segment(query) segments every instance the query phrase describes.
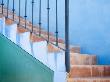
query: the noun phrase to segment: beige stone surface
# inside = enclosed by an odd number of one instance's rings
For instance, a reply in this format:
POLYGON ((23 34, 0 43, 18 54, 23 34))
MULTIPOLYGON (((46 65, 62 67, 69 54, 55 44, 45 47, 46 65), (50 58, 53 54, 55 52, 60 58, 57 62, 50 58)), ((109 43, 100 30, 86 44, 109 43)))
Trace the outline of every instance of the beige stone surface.
POLYGON ((46 41, 44 39, 32 33, 30 36, 30 40, 33 42, 35 42, 46 41))
POLYGON ((61 50, 57 47, 51 44, 48 44, 48 52, 51 53, 60 52, 61 50))
POLYGON ((10 19, 6 19, 5 22, 7 25, 11 25, 15 22, 14 21, 10 19))
POLYGON ((69 82, 110 82, 110 77, 102 77, 104 78, 100 77, 96 77, 94 78, 70 78, 66 81, 69 82))
POLYGON ((73 77, 110 77, 110 66, 108 65, 109 66, 105 65, 73 65, 72 64, 71 69, 69 76, 72 78, 73 77))
POLYGON ((70 61, 72 66, 73 65, 96 65, 97 62, 96 58, 97 59, 95 55, 84 54, 76 53, 72 53, 70 54, 71 56, 70 61))
POLYGON ((29 31, 24 28, 20 26, 17 27, 17 32, 20 33, 28 32, 29 31))

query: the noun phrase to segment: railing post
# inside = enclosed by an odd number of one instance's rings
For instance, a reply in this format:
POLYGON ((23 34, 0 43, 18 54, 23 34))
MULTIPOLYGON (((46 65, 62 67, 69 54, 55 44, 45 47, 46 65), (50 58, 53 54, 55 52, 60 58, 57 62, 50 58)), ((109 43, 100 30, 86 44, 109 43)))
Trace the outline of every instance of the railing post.
POLYGON ((41 36, 41 7, 42 3, 41 5, 41 0, 39 2, 39 36, 41 36))
POLYGON ((9 8, 9 0, 7 0, 7 17, 5 18, 8 18, 8 14, 9 8))
POLYGON ((2 15, 4 11, 4 9, 3 11, 4 1, 2 0, 2 4, 1 2, 2 8, 2 15))
POLYGON ((14 17, 15 9, 15 5, 14 0, 13 1, 13 10, 12 8, 13 14, 13 20, 14 22, 14 17))
POLYGON ((56 0, 56 33, 55 31, 56 35, 56 46, 58 46, 58 0, 56 0))
POLYGON ((70 55, 69 42, 69 0, 65 0, 65 49, 66 47, 65 56, 65 60, 66 70, 69 74, 70 70, 70 55))
POLYGON ((34 17, 33 19, 34 13, 34 9, 33 11, 34 7, 34 0, 32 0, 32 33, 33 31, 33 27, 34 17))
POLYGON ((20 26, 20 21, 21 9, 21 0, 19 0, 19 24, 20 26))
POLYGON ((51 1, 47 0, 47 20, 48 24, 47 25, 48 37, 48 41, 47 41, 49 44, 50 34, 49 36, 50 28, 50 2, 51 1))
POLYGON ((25 0, 25 17, 24 15, 25 21, 25 29, 27 27, 27 23, 26 25, 27 21, 27 0, 25 0))

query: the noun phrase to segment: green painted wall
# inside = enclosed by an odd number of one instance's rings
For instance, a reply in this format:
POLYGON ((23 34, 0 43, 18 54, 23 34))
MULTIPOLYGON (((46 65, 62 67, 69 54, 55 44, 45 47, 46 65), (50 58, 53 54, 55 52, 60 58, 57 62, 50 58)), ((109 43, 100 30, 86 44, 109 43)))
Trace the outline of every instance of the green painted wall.
POLYGON ((44 65, 37 60, 31 56, 26 52, 16 45, 2 35, 0 33, 0 82, 53 82, 53 71, 52 71, 44 65))

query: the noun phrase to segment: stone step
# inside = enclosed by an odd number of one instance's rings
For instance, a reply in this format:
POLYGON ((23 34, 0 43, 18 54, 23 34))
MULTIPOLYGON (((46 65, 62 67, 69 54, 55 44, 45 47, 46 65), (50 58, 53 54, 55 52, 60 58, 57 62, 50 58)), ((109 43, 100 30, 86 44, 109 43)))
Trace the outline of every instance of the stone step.
MULTIPOLYGON (((27 36, 30 36, 31 48, 32 53, 34 57, 46 65, 50 68, 55 71, 62 71, 60 72, 65 71, 65 58, 64 51, 62 51, 55 46, 51 45, 52 44, 47 45, 47 42, 43 39, 41 37, 37 36, 34 34, 31 34, 27 36), (62 63, 59 63, 60 62, 62 63)), ((23 33, 28 31, 23 30, 22 26, 20 30, 20 26, 19 28, 19 32, 22 34, 25 34, 23 33)), ((30 48, 28 45, 28 50, 30 48)), ((30 43, 26 44, 29 45, 30 45, 30 43)), ((28 41, 28 40, 29 39, 25 40, 28 41)), ((27 50, 24 48, 23 48, 23 49, 27 50)))
POLYGON ((47 58, 48 54, 47 56, 47 41, 46 41, 40 37, 39 37, 34 34, 32 34, 30 35, 31 47, 33 54, 34 57, 46 65, 48 65, 47 58))
POLYGON ((51 44, 48 44, 48 64, 51 69, 55 71, 64 72, 65 72, 65 55, 64 51, 63 51, 57 47, 51 44))
POLYGON ((5 29, 4 27, 5 31, 5 36, 15 43, 16 43, 16 37, 13 35, 16 35, 17 28, 17 24, 13 21, 9 19, 6 19, 5 22, 5 29))
POLYGON ((70 59, 71 65, 96 65, 97 64, 97 60, 96 55, 83 54, 77 53, 71 53, 70 56, 71 54, 70 59))
POLYGON ((5 35, 5 28, 4 30, 5 26, 5 19, 4 15, 0 14, 0 33, 4 35, 5 35))
POLYGON ((32 55, 31 47, 30 40, 30 32, 24 28, 22 27, 18 27, 17 30, 17 35, 16 36, 17 40, 17 44, 26 51, 30 54, 32 55))
POLYGON ((6 25, 11 25, 15 22, 10 19, 6 19, 5 22, 6 25))
POLYGON ((73 78, 74 77, 110 77, 110 65, 105 65, 107 66, 103 65, 73 65, 71 66, 71 70, 69 76, 69 77, 73 78))
MULTIPOLYGON (((70 45, 70 52, 73 53, 80 53, 80 46, 78 45, 70 45)), ((65 43, 62 42, 62 43, 57 44, 62 48, 65 49, 65 43)))
POLYGON ((95 77, 91 78, 92 77, 88 78, 70 78, 66 81, 69 82, 110 82, 110 77, 95 77))

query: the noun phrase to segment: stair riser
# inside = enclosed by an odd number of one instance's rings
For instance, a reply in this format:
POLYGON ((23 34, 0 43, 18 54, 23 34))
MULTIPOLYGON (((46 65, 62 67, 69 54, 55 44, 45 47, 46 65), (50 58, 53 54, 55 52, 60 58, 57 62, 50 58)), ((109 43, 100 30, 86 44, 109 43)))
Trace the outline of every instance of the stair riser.
POLYGON ((76 80, 72 79, 74 80, 70 80, 67 82, 110 82, 110 79, 91 79, 93 80, 89 79, 83 80, 78 79, 80 80, 76 80))
POLYGON ((17 24, 14 24, 10 25, 6 25, 5 28, 5 36, 11 40, 12 42, 16 43, 16 36, 17 28, 17 24))
POLYGON ((71 48, 71 52, 74 53, 80 53, 80 47, 78 46, 79 47, 75 47, 71 48))
POLYGON ((3 18, 0 18, 0 33, 4 35, 5 35, 5 28, 4 30, 5 26, 5 17, 1 17, 3 18))
POLYGON ((104 76, 110 76, 110 66, 105 66, 104 69, 104 76))
POLYGON ((40 41, 42 42, 38 42, 32 43, 33 56, 37 59, 39 60, 46 65, 48 65, 47 62, 47 42, 45 41, 40 41))
POLYGON ((22 48, 28 52, 28 53, 32 54, 30 41, 30 32, 24 32, 26 33, 17 34, 18 42, 17 40, 18 45, 22 46, 20 47, 22 48))
POLYGON ((81 67, 75 66, 77 67, 74 66, 71 68, 70 77, 99 77, 110 76, 110 66, 79 66, 81 67), (108 69, 108 70, 107 71, 107 69, 108 69))
POLYGON ((16 34, 17 28, 17 24, 5 25, 5 17, 1 18, 0 19, 0 23, 1 21, 0 28, 0 33, 1 33, 15 43, 16 43, 16 34))
POLYGON ((90 55, 85 55, 77 53, 73 53, 71 56, 70 61, 72 66, 73 65, 96 65, 97 59, 96 61, 96 56, 90 55))
POLYGON ((48 64, 51 69, 55 71, 64 72, 65 72, 65 68, 66 70, 65 65, 65 54, 63 52, 60 52, 56 53, 48 53, 48 64))

